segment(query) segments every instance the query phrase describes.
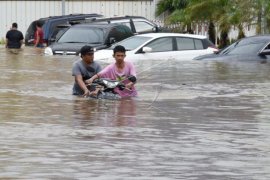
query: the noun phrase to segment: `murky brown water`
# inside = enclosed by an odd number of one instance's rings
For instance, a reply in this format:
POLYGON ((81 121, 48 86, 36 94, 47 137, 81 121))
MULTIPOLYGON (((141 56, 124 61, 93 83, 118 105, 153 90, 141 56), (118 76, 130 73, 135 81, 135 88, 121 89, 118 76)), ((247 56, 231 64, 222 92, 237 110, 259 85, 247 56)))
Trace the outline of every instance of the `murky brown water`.
POLYGON ((270 65, 255 63, 232 63, 189 61, 183 62, 165 62, 158 61, 136 62, 139 79, 137 86, 140 95, 139 99, 118 101, 98 100, 91 100, 72 96, 71 91, 73 80, 71 73, 71 66, 76 57, 64 57, 60 56, 48 57, 43 56, 37 49, 27 48, 17 54, 8 53, 5 48, 1 47, 0 52, 1 87, 0 92, 0 179, 148 179, 183 179, 187 180, 202 179, 270 179, 270 173, 270 65))

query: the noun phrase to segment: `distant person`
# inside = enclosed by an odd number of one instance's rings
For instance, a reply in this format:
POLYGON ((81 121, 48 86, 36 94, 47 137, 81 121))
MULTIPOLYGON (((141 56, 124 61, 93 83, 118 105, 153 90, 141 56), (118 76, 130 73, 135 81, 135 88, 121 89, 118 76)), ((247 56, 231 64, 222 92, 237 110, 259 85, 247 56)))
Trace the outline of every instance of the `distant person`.
POLYGON ((90 79, 85 81, 85 82, 90 84, 96 79, 100 77, 101 78, 106 78, 114 80, 122 81, 125 85, 126 88, 123 90, 118 89, 120 88, 115 88, 114 91, 122 97, 133 97, 137 96, 137 92, 134 86, 136 82, 136 71, 134 66, 133 63, 129 62, 130 61, 125 61, 126 53, 126 48, 120 45, 117 45, 113 50, 113 56, 115 60, 115 63, 113 63, 104 68, 103 70, 95 75, 90 79), (135 77, 132 81, 127 78, 131 76, 135 77))
POLYGON ((43 48, 44 46, 44 38, 43 40, 44 33, 42 27, 42 25, 40 21, 37 21, 36 24, 36 29, 34 37, 34 47, 36 47, 43 48))
POLYGON ((6 48, 16 49, 20 49, 23 43, 23 39, 24 39, 23 35, 21 31, 17 30, 18 26, 17 23, 12 23, 12 27, 11 28, 6 34, 6 48))
POLYGON ((81 59, 73 63, 72 72, 72 76, 76 77, 75 78, 75 81, 73 87, 73 95, 80 95, 86 97, 86 96, 90 96, 91 94, 86 85, 84 81, 91 78, 94 75, 101 71, 101 67, 98 63, 94 62, 94 48, 90 46, 86 45, 82 47, 80 51, 81 55, 81 59))

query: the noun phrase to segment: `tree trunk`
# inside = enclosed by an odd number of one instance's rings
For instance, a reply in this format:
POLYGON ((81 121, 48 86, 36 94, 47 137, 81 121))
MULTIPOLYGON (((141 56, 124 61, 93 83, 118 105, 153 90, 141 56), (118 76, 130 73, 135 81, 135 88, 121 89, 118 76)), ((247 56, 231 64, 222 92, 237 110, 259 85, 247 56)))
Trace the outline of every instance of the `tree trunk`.
POLYGON ((256 30, 256 34, 261 34, 262 32, 262 7, 260 3, 259 6, 258 16, 256 30))
POLYGON ((211 21, 210 22, 208 28, 208 33, 209 39, 214 45, 216 41, 215 42, 216 35, 214 23, 211 21))

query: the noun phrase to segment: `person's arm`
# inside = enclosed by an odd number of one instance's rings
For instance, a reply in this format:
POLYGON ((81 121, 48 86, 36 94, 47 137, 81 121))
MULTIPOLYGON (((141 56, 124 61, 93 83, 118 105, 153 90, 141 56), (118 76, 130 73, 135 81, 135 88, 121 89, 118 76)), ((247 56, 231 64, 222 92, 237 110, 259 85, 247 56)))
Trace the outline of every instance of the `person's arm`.
POLYGON ((83 97, 84 95, 84 97, 90 95, 90 92, 85 84, 81 75, 75 75, 75 80, 83 91, 84 91, 83 97))
POLYGON ((36 43, 35 43, 34 47, 37 47, 39 40, 40 42, 40 37, 37 37, 36 43))
POLYGON ((100 75, 96 74, 89 79, 85 80, 85 83, 88 84, 92 84, 92 82, 96 79, 100 77, 98 76, 100 75))
POLYGON ((20 45, 22 46, 24 42, 23 39, 24 41, 24 37, 22 33, 21 32, 21 36, 20 45))
POLYGON ((40 40, 40 37, 37 29, 36 34, 37 39, 36 39, 34 47, 38 47, 37 46, 40 40))
POLYGON ((131 63, 129 64, 130 68, 130 76, 134 76, 133 80, 126 84, 126 88, 129 89, 133 88, 132 87, 136 82, 136 71, 135 66, 131 63))
POLYGON ((23 40, 20 40, 20 46, 24 45, 23 44, 23 40))

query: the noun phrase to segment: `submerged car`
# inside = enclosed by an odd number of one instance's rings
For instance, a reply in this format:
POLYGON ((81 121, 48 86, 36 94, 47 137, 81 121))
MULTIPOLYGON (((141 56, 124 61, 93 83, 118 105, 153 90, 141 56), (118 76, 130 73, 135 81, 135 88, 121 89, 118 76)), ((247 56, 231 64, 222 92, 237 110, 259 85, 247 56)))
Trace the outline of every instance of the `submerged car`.
POLYGON ((190 60, 197 56, 207 54, 213 54, 217 49, 214 44, 209 41, 207 37, 199 35, 188 34, 170 33, 149 33, 147 34, 142 34, 133 36, 122 41, 117 43, 113 44, 110 48, 97 51, 95 54, 95 60, 108 61, 112 61, 113 48, 117 45, 123 45, 127 50, 126 54, 127 56, 127 60, 133 61, 136 60, 145 60, 149 59, 164 60, 190 60))
POLYGON ((60 28, 58 28, 60 24, 71 25, 74 23, 72 22, 81 22, 86 20, 84 19, 94 19, 100 17, 102 17, 102 15, 94 13, 90 14, 74 14, 59 16, 52 16, 44 18, 41 18, 32 22, 29 26, 26 32, 25 39, 25 45, 28 46, 34 45, 33 42, 34 38, 34 34, 36 30, 36 23, 39 22, 42 24, 42 28, 44 32, 44 41, 49 45, 53 42, 55 41, 56 35, 60 28))
POLYGON ((255 61, 264 62, 270 59, 270 35, 256 35, 258 36, 253 36, 244 38, 234 43, 220 51, 214 54, 208 55, 199 56, 193 59, 198 60, 206 60, 227 61, 255 61))
POLYGON ((94 24, 79 24, 72 26, 62 34, 56 42, 52 44, 48 47, 46 47, 44 51, 45 55, 78 55, 80 50, 82 46, 87 45, 94 47, 98 50, 99 49, 109 48, 112 43, 118 42, 133 35, 133 34, 129 27, 119 24, 94 24))
POLYGON ((162 29, 157 25, 153 22, 144 17, 140 16, 131 16, 125 15, 127 16, 120 16, 105 18, 100 17, 87 19, 86 18, 85 23, 97 23, 110 24, 115 23, 122 24, 127 26, 131 29, 134 34, 138 34, 149 33, 160 32, 162 29))

